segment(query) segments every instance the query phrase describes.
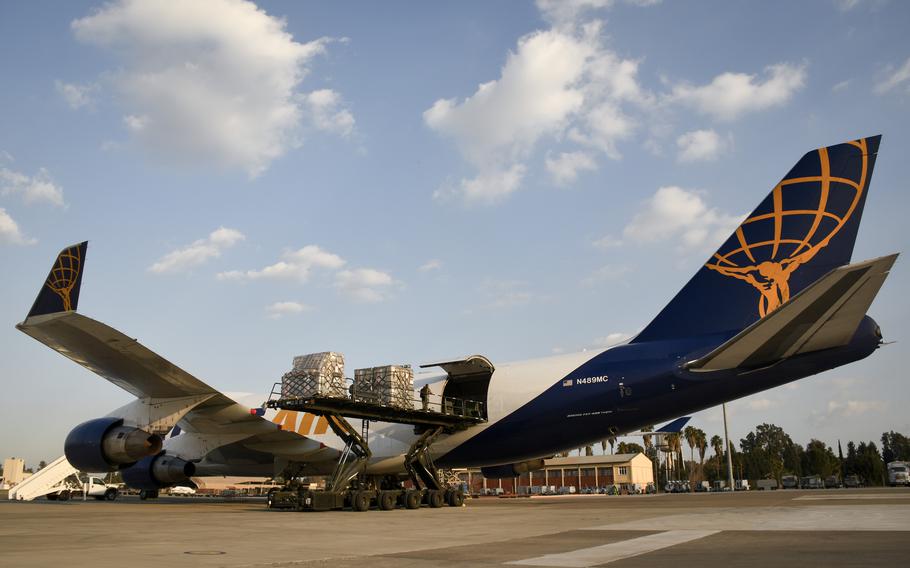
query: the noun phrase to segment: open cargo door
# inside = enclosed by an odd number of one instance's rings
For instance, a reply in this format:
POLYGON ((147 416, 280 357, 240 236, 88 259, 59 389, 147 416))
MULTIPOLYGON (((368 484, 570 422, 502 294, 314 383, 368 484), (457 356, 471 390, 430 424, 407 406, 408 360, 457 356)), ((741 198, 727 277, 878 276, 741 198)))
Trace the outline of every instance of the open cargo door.
POLYGON ((482 418, 487 419, 487 395, 490 381, 495 369, 490 360, 481 355, 472 355, 464 358, 421 365, 421 368, 441 367, 448 375, 442 395, 445 404, 458 404, 461 400, 466 404, 479 401, 482 418))

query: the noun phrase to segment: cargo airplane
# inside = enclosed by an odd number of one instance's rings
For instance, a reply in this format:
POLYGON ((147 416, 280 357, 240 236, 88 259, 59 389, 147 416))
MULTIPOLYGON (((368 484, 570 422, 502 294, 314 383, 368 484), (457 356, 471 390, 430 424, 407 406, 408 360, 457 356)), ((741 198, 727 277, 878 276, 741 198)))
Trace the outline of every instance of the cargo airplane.
MULTIPOLYGON (((494 362, 479 354, 436 363, 437 372, 419 375, 414 388, 429 385, 434 395, 483 402, 482 422, 437 437, 426 451, 438 467, 482 467, 488 476, 508 477, 538 467, 542 458, 691 413, 863 359, 883 344, 879 326, 866 314, 898 254, 850 263, 881 137, 877 135, 807 152, 647 326, 629 341, 602 350, 510 363, 494 362)), ((293 465, 304 474, 328 474, 337 466, 344 447, 324 416, 263 407, 264 396, 221 393, 124 334, 76 311, 88 244, 84 242, 61 251, 29 314, 16 328, 135 396, 130 404, 74 427, 65 441, 65 456, 73 466, 86 471, 120 470, 126 483, 151 494, 195 476, 272 476, 293 465)), ((405 456, 418 437, 413 425, 374 422, 367 438, 372 455, 361 474, 377 476, 403 475, 405 456)))

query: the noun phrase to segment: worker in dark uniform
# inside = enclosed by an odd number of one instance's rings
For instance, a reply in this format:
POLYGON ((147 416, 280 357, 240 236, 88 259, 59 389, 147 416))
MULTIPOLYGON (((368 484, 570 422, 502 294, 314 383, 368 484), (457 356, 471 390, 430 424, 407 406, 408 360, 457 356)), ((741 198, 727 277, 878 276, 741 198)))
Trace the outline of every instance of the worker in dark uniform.
POLYGON ((429 411, 429 401, 431 392, 427 383, 419 391, 422 404, 422 411, 429 411))

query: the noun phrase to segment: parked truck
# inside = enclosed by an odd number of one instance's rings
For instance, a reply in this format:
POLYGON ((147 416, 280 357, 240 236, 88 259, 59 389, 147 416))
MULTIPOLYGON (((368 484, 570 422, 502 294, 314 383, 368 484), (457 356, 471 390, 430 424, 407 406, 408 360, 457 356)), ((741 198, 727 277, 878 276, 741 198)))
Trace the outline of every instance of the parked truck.
POLYGON ((893 487, 898 486, 910 486, 910 463, 901 461, 894 461, 887 464, 888 474, 888 484, 893 487))
POLYGON ((84 481, 74 476, 70 476, 51 490, 45 497, 49 500, 65 501, 84 494, 87 497, 92 497, 98 500, 105 500, 112 501, 116 499, 119 494, 118 486, 107 484, 101 479, 96 477, 89 477, 84 481))

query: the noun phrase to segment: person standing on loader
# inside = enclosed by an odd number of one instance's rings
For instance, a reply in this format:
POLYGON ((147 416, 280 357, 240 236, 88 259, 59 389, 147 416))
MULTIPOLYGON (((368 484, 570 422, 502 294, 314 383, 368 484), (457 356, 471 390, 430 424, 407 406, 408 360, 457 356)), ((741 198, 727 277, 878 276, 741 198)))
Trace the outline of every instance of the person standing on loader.
POLYGON ((422 405, 422 411, 429 411, 429 401, 431 392, 428 384, 425 384, 419 391, 420 396, 422 405))

